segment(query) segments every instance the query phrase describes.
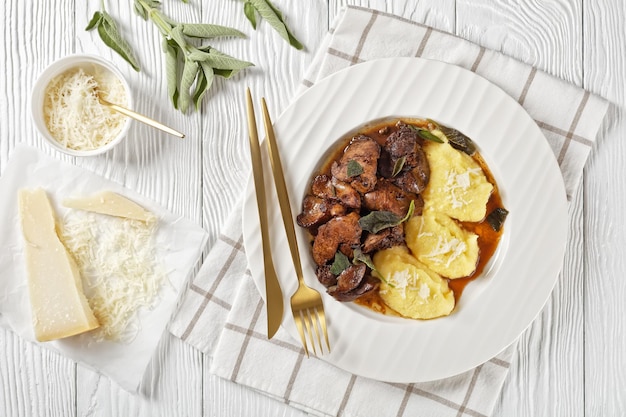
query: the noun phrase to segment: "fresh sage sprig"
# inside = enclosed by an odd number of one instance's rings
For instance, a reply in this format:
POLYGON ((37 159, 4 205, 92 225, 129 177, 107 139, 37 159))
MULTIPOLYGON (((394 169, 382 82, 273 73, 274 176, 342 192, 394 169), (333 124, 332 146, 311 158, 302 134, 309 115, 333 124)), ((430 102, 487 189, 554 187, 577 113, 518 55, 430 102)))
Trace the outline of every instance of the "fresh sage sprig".
POLYGON ((92 18, 85 29, 85 30, 90 31, 96 28, 99 35, 103 42, 126 60, 136 71, 141 70, 137 59, 134 54, 132 49, 126 40, 121 36, 116 23, 112 17, 106 12, 105 8, 104 1, 101 1, 101 10, 95 12, 92 18))
POLYGON ((241 70, 254 64, 232 57, 208 45, 196 45, 191 39, 207 40, 227 36, 244 38, 245 34, 233 28, 217 25, 180 23, 170 18, 159 10, 160 2, 156 0, 134 0, 135 11, 144 19, 152 21, 162 34, 162 48, 165 55, 165 65, 168 88, 168 94, 174 107, 185 113, 193 102, 197 110, 203 98, 211 86, 215 75, 229 78, 241 70))
POLYGON ((257 13, 271 25, 290 45, 299 50, 303 50, 303 45, 296 39, 287 26, 284 20, 282 13, 268 0, 244 0, 244 5, 243 9, 245 15, 250 22, 255 31, 257 27, 256 13, 257 13))

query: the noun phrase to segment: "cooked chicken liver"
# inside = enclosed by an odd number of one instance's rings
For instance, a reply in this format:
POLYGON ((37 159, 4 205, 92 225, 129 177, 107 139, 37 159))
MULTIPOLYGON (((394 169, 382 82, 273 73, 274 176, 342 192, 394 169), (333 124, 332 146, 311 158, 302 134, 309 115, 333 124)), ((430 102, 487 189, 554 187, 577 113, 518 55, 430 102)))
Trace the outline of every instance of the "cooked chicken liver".
POLYGON ((358 214, 353 212, 347 215, 335 217, 330 220, 319 228, 312 247, 313 257, 317 265, 325 265, 329 260, 333 259, 341 244, 343 251, 349 250, 351 255, 351 248, 359 245, 362 230, 358 222, 359 218, 358 214))
POLYGON ((339 180, 348 183, 361 194, 363 194, 374 189, 377 181, 377 164, 380 153, 380 147, 375 140, 366 136, 361 135, 354 137, 346 148, 340 160, 333 163, 331 170, 333 176, 339 180), (361 168, 362 172, 357 175, 351 175, 348 170, 348 165, 356 163, 361 168))

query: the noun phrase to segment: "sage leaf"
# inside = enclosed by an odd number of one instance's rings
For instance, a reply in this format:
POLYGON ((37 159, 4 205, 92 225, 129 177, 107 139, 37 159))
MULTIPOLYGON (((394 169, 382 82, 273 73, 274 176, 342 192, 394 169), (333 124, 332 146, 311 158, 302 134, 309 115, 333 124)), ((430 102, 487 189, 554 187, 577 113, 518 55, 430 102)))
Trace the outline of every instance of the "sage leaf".
POLYGON ((188 109, 191 102, 191 95, 190 91, 193 84, 195 80, 198 71, 199 65, 196 61, 190 60, 186 60, 184 65, 180 82, 179 103, 179 107, 182 113, 186 113, 188 109))
POLYGON ((207 91, 211 88, 213 81, 214 77, 214 73, 212 68, 208 64, 201 62, 200 64, 201 68, 198 72, 198 78, 196 81, 196 90, 194 94, 193 99, 196 109, 199 110, 201 102, 207 91))
POLYGON ((395 162, 392 173, 392 178, 396 177, 402 170, 405 164, 406 160, 406 156, 402 156, 395 162))
POLYGON ((351 265, 350 261, 346 255, 339 251, 335 255, 333 263, 329 271, 334 275, 338 275, 340 274, 351 265))
POLYGON ((347 165, 347 177, 351 178, 362 174, 364 171, 363 167, 356 161, 354 160, 350 160, 347 165))
POLYGON ((440 130, 443 132, 451 146, 456 149, 461 151, 471 156, 476 152, 476 147, 473 141, 468 137, 459 131, 455 129, 444 126, 440 126, 440 130))
POLYGON ((353 260, 353 264, 357 264, 362 263, 369 267, 372 271, 374 271, 378 272, 369 254, 364 254, 361 249, 361 248, 358 247, 353 250, 354 257, 353 260))
POLYGON ((244 13, 247 18, 250 22, 254 30, 255 28, 255 31, 257 27, 256 16, 256 12, 253 4, 249 1, 245 1, 244 6, 244 13))
POLYGON ((137 71, 141 70, 138 63, 130 46, 121 36, 115 22, 107 12, 100 11, 102 18, 97 26, 98 32, 101 38, 105 44, 115 51, 133 67, 137 71))
POLYGON ((147 12, 138 0, 134 0, 134 12, 144 20, 148 21, 148 14, 147 12))
POLYGON ((238 72, 238 70, 234 70, 216 69, 214 68, 213 70, 214 74, 222 77, 227 79, 230 78, 238 72))
POLYGON ((486 222, 491 226, 494 231, 499 232, 506 218, 509 213, 507 209, 501 208, 495 208, 486 218, 486 222))
POLYGON ((429 131, 409 124, 408 127, 412 130, 419 136, 424 139, 434 142, 439 143, 444 143, 444 141, 429 131))
POLYGON ((387 228, 394 227, 406 221, 412 217, 415 209, 414 200, 411 200, 409 208, 405 217, 401 217, 394 213, 387 211, 373 211, 359 219, 359 224, 362 229, 375 234, 387 228))
POLYGON ((205 54, 205 59, 203 60, 209 64, 215 69, 236 70, 240 70, 251 66, 255 66, 251 62, 243 61, 223 53, 213 48, 212 48, 210 52, 205 54))
POLYGON ((290 45, 299 50, 303 49, 303 45, 295 38, 286 25, 281 12, 268 0, 249 0, 262 18, 266 20, 290 45))
POLYGON ((187 42, 184 37, 182 30, 182 25, 176 25, 171 31, 170 35, 172 39, 176 42, 181 49, 185 47, 187 44, 187 42))
POLYGON ((423 129, 420 129, 418 133, 419 136, 424 139, 432 141, 438 143, 444 143, 444 141, 440 138, 431 132, 427 130, 423 129))
POLYGON ((163 47, 165 54, 165 67, 168 91, 168 95, 175 109, 178 109, 178 60, 175 41, 164 39, 163 43, 163 47))
POLYGON ((102 15, 100 11, 96 11, 85 29, 86 31, 90 31, 94 29, 97 25, 99 25, 102 19, 102 15))
POLYGON ((242 38, 247 37, 244 33, 236 29, 220 25, 206 24, 182 24, 182 33, 187 36, 195 38, 209 39, 226 36, 232 36, 242 38))

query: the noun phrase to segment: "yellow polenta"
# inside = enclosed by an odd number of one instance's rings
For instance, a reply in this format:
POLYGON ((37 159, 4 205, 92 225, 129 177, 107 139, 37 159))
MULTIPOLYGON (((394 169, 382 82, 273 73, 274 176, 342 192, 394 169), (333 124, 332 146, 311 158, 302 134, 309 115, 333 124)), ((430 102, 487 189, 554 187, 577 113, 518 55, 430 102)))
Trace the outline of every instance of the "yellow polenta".
POLYGON ((430 178, 429 183, 423 194, 426 206, 460 221, 479 222, 486 216, 486 205, 493 189, 493 185, 489 183, 479 164, 470 156, 450 146, 442 133, 435 129, 433 133, 445 140, 444 144, 429 142, 425 143, 424 149, 430 166, 430 178))
POLYGON ((415 257, 429 268, 441 275, 451 279, 465 277, 471 275, 475 269, 479 258, 478 235, 461 228, 455 221, 445 214, 431 209, 425 209, 422 216, 416 216, 409 220, 405 227, 406 243, 415 257))
POLYGON ((429 319, 447 315, 452 311, 455 305, 454 293, 449 288, 447 281, 421 263, 413 256, 409 252, 406 247, 399 246, 377 252, 372 260, 382 278, 379 294, 387 305, 405 317, 417 319, 429 319))

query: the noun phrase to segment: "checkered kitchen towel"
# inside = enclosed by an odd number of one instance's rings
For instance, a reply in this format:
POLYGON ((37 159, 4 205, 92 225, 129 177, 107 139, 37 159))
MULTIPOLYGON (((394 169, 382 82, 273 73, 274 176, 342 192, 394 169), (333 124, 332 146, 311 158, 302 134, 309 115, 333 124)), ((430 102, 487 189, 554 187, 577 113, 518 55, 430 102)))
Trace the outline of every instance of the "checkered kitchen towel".
MULTIPOLYGON (((250 387, 315 415, 370 416, 426 415, 431 416, 487 416, 491 414, 507 373, 514 346, 507 349, 495 358, 468 372, 445 380, 414 384, 393 384, 374 381, 352 375, 316 359, 306 359, 299 344, 281 328, 274 338, 268 341, 265 335, 265 308, 247 269, 241 233, 241 209, 240 205, 227 224, 198 275, 190 285, 178 313, 170 327, 173 333, 212 357, 211 372, 219 376, 250 387)), ((608 106, 604 100, 520 62, 457 37, 399 17, 372 10, 350 7, 341 15, 335 28, 326 38, 303 82, 302 91, 324 77, 348 66, 372 59, 399 56, 415 56, 444 61, 467 68, 488 79, 518 100, 539 125, 550 143, 563 173, 568 200, 576 189, 587 157, 608 106)))

